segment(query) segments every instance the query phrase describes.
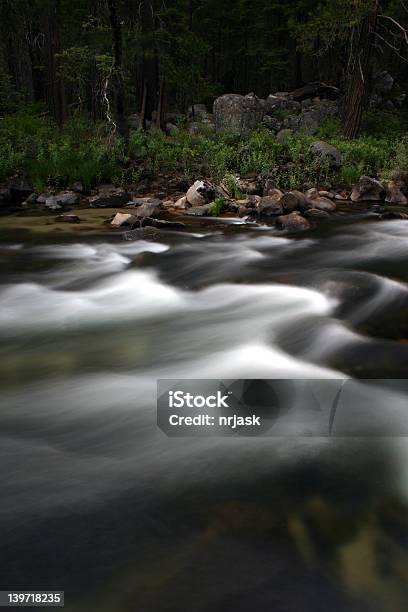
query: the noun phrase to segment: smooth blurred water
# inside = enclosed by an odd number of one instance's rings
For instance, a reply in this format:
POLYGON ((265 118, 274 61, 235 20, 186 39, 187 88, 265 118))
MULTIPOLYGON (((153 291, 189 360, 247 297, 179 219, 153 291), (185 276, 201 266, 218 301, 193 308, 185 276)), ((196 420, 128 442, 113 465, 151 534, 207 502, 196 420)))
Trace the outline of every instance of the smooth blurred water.
MULTIPOLYGON (((156 379, 161 378, 408 378, 407 284, 408 222, 372 222, 329 226, 304 238, 287 238, 267 228, 225 226, 217 222, 198 227, 195 233, 163 233, 161 242, 125 242, 117 233, 91 237, 41 235, 41 240, 14 235, 1 241, 0 332, 1 385, 0 400, 0 466, 2 543, 1 588, 64 590, 67 610, 153 611, 346 610, 393 612, 407 608, 408 561, 406 439, 257 438, 167 439, 156 426, 156 379)), ((367 392, 391 405, 406 398, 405 386, 380 387, 374 380, 367 392)))

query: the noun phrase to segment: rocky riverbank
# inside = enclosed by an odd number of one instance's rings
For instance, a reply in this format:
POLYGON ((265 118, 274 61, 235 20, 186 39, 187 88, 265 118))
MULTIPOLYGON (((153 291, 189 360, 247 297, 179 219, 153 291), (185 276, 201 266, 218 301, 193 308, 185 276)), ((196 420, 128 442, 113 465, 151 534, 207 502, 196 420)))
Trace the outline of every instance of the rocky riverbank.
MULTIPOLYGON (((189 185, 185 180, 172 177, 161 177, 151 183, 121 187, 104 184, 90 193, 81 182, 73 185, 72 189, 62 191, 52 190, 42 193, 36 193, 22 180, 11 181, 0 189, 0 197, 2 216, 1 225, 4 229, 17 227, 39 231, 50 229, 61 230, 69 225, 76 231, 92 231, 105 229, 125 231, 125 238, 132 239, 143 235, 148 236, 164 230, 186 230, 209 218, 227 218, 238 220, 242 223, 259 223, 269 225, 284 233, 294 233, 307 231, 326 221, 333 221, 364 212, 377 219, 408 219, 407 190, 403 181, 383 183, 374 178, 364 176, 350 189, 328 184, 301 190, 280 191, 268 177, 256 176, 241 177, 229 175, 218 185, 205 180, 198 180, 189 185)), ((321 142, 315 144, 317 154, 330 156, 335 164, 335 153, 321 142)))

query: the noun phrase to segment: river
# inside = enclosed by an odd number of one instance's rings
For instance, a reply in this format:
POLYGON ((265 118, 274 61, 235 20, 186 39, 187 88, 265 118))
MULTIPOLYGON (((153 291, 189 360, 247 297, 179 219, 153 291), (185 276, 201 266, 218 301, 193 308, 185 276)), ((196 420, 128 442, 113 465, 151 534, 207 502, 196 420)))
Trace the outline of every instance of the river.
POLYGON ((197 221, 191 232, 163 232, 158 240, 128 242, 114 232, 3 233, 0 244, 1 283, 0 288, 0 454, 2 552, 0 564, 2 589, 64 590, 67 611, 208 612, 296 612, 300 611, 397 612, 408 608, 407 442, 405 437, 346 437, 167 438, 156 426, 156 382, 157 378, 250 379, 326 379, 350 377, 373 380, 369 395, 382 406, 407 405, 408 351, 408 221, 377 221, 365 216, 321 225, 319 230, 296 237, 285 236, 266 226, 236 225, 232 220, 197 221))

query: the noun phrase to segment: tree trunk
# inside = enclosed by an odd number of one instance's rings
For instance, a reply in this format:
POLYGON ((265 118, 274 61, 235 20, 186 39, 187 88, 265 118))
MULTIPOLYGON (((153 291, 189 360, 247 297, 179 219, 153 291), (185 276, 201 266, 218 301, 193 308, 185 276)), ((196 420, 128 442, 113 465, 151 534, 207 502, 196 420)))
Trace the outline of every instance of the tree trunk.
POLYGON ((118 134, 127 139, 128 135, 128 124, 126 115, 125 98, 125 92, 122 69, 122 54, 123 56, 121 23, 117 11, 117 0, 108 0, 109 11, 112 36, 113 60, 113 70, 112 81, 114 93, 114 106, 117 130, 118 134))
POLYGON ((371 12, 364 18, 359 26, 353 31, 351 43, 350 60, 351 72, 350 70, 349 79, 345 100, 345 108, 344 131, 345 136, 349 138, 356 138, 360 131, 363 111, 369 95, 370 88, 372 61, 373 37, 376 29, 378 12, 378 3, 376 1, 371 12))
POLYGON ((141 118, 144 129, 147 121, 152 121, 152 112, 158 110, 159 86, 157 54, 155 48, 154 34, 155 30, 154 17, 154 9, 152 0, 142 0, 141 5, 141 19, 142 31, 144 39, 144 50, 142 62, 142 83, 143 101, 142 116, 141 118))

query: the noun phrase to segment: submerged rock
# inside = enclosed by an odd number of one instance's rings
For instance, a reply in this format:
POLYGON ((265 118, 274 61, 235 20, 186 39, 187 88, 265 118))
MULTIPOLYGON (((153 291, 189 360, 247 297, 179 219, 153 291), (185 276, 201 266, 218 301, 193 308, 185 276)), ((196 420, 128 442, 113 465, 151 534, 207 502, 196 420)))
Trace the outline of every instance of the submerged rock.
POLYGON ((310 229, 311 226, 308 220, 304 217, 298 212, 293 212, 287 215, 281 216, 277 218, 276 226, 280 229, 290 232, 304 231, 310 229))
POLYGON ((76 215, 59 215, 55 218, 55 222, 75 223, 80 223, 80 217, 76 215))

